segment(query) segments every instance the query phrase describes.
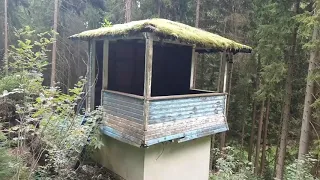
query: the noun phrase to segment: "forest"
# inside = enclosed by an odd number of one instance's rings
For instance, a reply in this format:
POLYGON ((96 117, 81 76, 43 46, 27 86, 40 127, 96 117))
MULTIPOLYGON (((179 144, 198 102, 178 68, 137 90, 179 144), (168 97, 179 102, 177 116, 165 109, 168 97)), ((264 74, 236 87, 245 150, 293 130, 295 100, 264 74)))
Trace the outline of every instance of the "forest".
MULTIPOLYGON (((311 180, 320 178, 320 83, 320 13, 320 0, 128 0, 0 0, 0 170, 0 179, 118 179, 110 172, 90 159, 91 152, 108 145, 102 142, 99 135, 99 127, 103 114, 100 107, 88 113, 83 110, 84 105, 83 90, 87 82, 88 45, 82 41, 70 40, 70 36, 86 30, 101 28, 133 21, 154 18, 162 18, 179 22, 214 33, 252 47, 252 54, 235 54, 233 65, 227 73, 232 77, 228 84, 229 99, 227 104, 229 131, 211 136, 210 180, 227 179, 246 179, 311 180)), ((212 55, 203 54, 198 57, 195 85, 198 89, 215 90, 220 61, 220 54, 212 55)))

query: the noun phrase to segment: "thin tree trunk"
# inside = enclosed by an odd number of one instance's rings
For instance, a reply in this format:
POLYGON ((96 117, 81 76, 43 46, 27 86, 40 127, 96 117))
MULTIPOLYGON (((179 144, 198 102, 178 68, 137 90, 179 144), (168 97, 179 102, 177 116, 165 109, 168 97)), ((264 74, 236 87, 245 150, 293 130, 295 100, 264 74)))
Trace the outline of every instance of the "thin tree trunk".
POLYGON ((53 29, 54 33, 53 36, 54 42, 53 40, 52 57, 52 64, 51 77, 51 81, 50 85, 51 87, 55 86, 56 76, 56 68, 57 50, 57 40, 58 24, 59 6, 59 0, 55 0, 54 5, 54 25, 53 29))
MULTIPOLYGON (((276 152, 274 161, 273 176, 274 178, 276 175, 276 169, 277 163, 277 159, 279 152, 280 136, 279 138, 281 131, 280 133, 280 128, 278 131, 277 138, 278 136, 276 145, 277 147, 276 148, 276 152)), ((283 113, 281 113, 281 116, 280 118, 282 121, 283 117, 282 119, 283 113)))
MULTIPOLYGON (((296 43, 298 27, 298 25, 295 25, 292 36, 292 46, 289 57, 288 64, 288 69, 285 87, 285 90, 284 105, 282 113, 283 113, 282 118, 282 125, 280 139, 279 151, 278 154, 276 168, 276 179, 283 179, 284 164, 287 142, 288 127, 288 123, 289 121, 291 116, 290 115, 292 91, 292 79, 294 69, 293 65, 295 57, 296 43)), ((295 11, 297 15, 299 10, 300 4, 300 0, 297 0, 295 7, 295 11)))
MULTIPOLYGON (((317 50, 313 49, 311 52, 310 56, 308 72, 308 76, 306 89, 304 106, 302 123, 301 130, 300 138, 299 147, 298 159, 303 159, 304 155, 308 153, 309 141, 310 126, 312 111, 311 105, 313 102, 314 85, 314 81, 308 77, 312 74, 316 67, 315 65, 317 56, 317 50)), ((319 28, 316 24, 313 31, 312 42, 316 42, 318 38, 318 32, 319 28)))
POLYGON ((264 170, 266 158, 266 147, 267 143, 268 127, 269 120, 270 104, 270 98, 267 99, 266 113, 264 126, 263 133, 264 131, 263 138, 263 142, 262 153, 261 160, 260 173, 261 175, 264 174, 264 170))
POLYGON ((255 99, 253 103, 252 116, 252 123, 250 137, 249 145, 248 156, 248 161, 251 162, 252 160, 252 154, 253 150, 254 138, 255 128, 256 116, 257 106, 255 101, 255 99))
MULTIPOLYGON (((226 115, 224 115, 228 118, 230 103, 231 88, 232 84, 233 67, 233 62, 227 62, 228 64, 228 68, 226 69, 230 72, 228 72, 229 75, 228 76, 227 83, 228 81, 227 90, 228 94, 227 98, 226 111, 226 115)), ((226 145, 226 132, 222 132, 220 138, 221 138, 220 141, 220 147, 221 145, 220 149, 223 149, 226 145)))
POLYGON ((157 0, 157 10, 158 18, 162 17, 161 16, 161 7, 162 5, 161 0, 157 0))
POLYGON ((244 149, 244 145, 245 131, 245 124, 243 121, 242 126, 241 139, 241 149, 244 149))
POLYGON ((8 1, 6 0, 4 2, 5 16, 5 20, 4 29, 5 27, 4 34, 5 41, 4 48, 4 62, 5 70, 5 74, 8 75, 8 71, 9 67, 8 62, 8 1))
POLYGON ((279 153, 279 147, 280 139, 279 137, 277 141, 276 154, 275 155, 276 157, 274 161, 273 176, 274 178, 276 175, 277 162, 277 158, 279 153))
POLYGON ((132 9, 132 0, 125 0, 125 22, 130 22, 131 21, 132 9))
POLYGON ((199 27, 199 23, 200 11, 200 0, 195 0, 197 1, 196 4, 196 12, 195 27, 198 28, 199 27))
POLYGON ((258 131, 256 147, 256 153, 254 167, 254 174, 257 175, 258 173, 258 167, 260 155, 260 147, 261 139, 262 129, 264 113, 265 103, 265 102, 263 99, 260 111, 260 116, 259 120, 258 131))
MULTIPOLYGON (((257 103, 255 99, 253 99, 252 110, 252 122, 250 136, 249 146, 248 155, 248 161, 251 162, 252 162, 252 158, 254 143, 254 138, 256 122, 257 108, 257 103)), ((261 63, 260 64, 259 54, 258 56, 258 62, 255 74, 256 74, 255 78, 253 80, 253 87, 255 91, 258 89, 259 79, 259 74, 261 63)), ((256 59, 254 59, 254 65, 256 65, 256 59)))

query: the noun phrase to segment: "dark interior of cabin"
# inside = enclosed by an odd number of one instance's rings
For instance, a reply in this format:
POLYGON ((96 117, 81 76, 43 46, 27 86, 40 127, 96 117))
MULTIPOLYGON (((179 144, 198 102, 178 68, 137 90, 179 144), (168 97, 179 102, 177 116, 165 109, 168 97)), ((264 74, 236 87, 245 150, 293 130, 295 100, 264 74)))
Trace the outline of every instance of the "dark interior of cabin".
MULTIPOLYGON (((152 85, 152 96, 160 96, 179 95, 199 93, 195 91, 190 90, 191 62, 192 58, 192 47, 174 44, 167 44, 158 42, 154 42, 153 53, 152 85)), ((121 40, 117 41, 111 41, 109 44, 109 49, 108 90, 110 90, 132 94, 143 96, 144 87, 145 57, 145 42, 140 40, 121 40)), ((100 102, 102 83, 103 51, 103 41, 98 41, 96 45, 96 58, 97 56, 96 72, 98 72, 98 81, 96 85, 96 102, 100 102)))

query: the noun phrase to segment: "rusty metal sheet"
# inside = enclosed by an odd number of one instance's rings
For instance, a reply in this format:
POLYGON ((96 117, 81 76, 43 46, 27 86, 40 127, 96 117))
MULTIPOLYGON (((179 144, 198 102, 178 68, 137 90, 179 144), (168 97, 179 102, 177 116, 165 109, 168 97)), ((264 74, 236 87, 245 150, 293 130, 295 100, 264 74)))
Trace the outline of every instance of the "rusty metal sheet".
POLYGON ((143 122, 143 112, 144 114, 143 108, 143 104, 145 102, 141 99, 136 98, 118 94, 111 93, 105 91, 103 95, 103 106, 106 113, 115 116, 142 124, 143 122))
POLYGON ((209 127, 226 126, 227 126, 225 122, 225 117, 223 116, 213 116, 209 117, 206 117, 191 119, 186 120, 174 121, 162 123, 157 124, 149 125, 148 130, 145 135, 145 140, 149 140, 153 138, 157 138, 163 136, 171 135, 188 132, 189 131, 200 129, 204 129, 209 127))
POLYGON ((220 96, 202 97, 197 97, 181 99, 158 100, 150 101, 150 107, 149 124, 154 124, 163 122, 179 120, 184 119, 188 119, 200 117, 207 117, 215 115, 223 114, 225 110, 225 95, 218 95, 220 96))

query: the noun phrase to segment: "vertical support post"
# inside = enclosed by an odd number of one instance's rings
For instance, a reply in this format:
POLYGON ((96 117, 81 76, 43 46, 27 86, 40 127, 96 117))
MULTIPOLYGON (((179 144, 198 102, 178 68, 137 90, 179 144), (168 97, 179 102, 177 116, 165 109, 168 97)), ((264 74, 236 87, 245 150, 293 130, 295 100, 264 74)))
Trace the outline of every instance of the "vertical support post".
POLYGON ((109 69, 109 42, 108 40, 104 40, 103 49, 103 70, 102 81, 101 104, 102 107, 103 103, 103 91, 108 89, 108 77, 109 73, 108 75, 109 69))
POLYGON ((225 69, 226 59, 226 51, 224 51, 221 55, 220 64, 219 75, 218 82, 217 91, 219 92, 223 92, 223 86, 225 69))
MULTIPOLYGON (((227 92, 227 86, 228 66, 228 55, 225 50, 224 52, 221 61, 220 73, 219 82, 220 80, 219 84, 223 79, 223 84, 220 85, 219 90, 221 93, 221 88, 223 93, 228 93, 227 92), (223 74, 223 78, 222 76, 223 74)), ((222 132, 220 135, 220 151, 223 151, 224 146, 225 148, 226 140, 226 132, 222 132)), ((225 97, 225 110, 224 108, 225 122, 228 127, 227 118, 227 107, 228 95, 226 94, 225 97)))
POLYGON ((147 33, 145 35, 146 42, 145 51, 145 69, 144 88, 144 128, 145 132, 147 130, 149 115, 149 109, 151 93, 152 74, 152 69, 153 51, 153 38, 151 34, 147 33))
POLYGON ((227 85, 228 80, 227 82, 228 74, 228 54, 223 54, 227 57, 224 58, 225 63, 224 61, 224 70, 223 85, 223 93, 227 93, 227 89, 228 83, 227 85))
POLYGON ((195 46, 194 44, 192 51, 191 69, 190 82, 190 89, 195 89, 196 73, 196 68, 197 52, 195 50, 195 46))
POLYGON ((89 41, 89 53, 88 51, 89 57, 87 67, 88 74, 87 77, 88 81, 87 92, 86 107, 87 111, 91 111, 94 110, 95 102, 95 83, 96 79, 95 74, 95 70, 96 59, 95 57, 96 51, 95 49, 96 43, 94 40, 90 40, 92 41, 89 41))

